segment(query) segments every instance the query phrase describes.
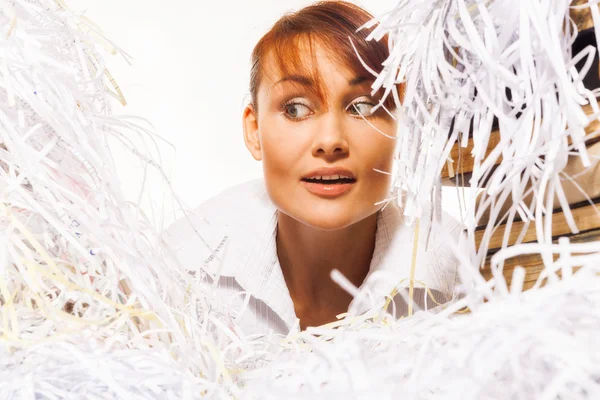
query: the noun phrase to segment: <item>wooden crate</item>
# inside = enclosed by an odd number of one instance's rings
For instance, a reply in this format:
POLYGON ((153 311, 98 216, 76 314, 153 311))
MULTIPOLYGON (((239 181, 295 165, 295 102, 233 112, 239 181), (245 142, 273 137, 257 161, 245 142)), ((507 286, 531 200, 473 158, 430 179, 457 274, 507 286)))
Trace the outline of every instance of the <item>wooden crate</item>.
MULTIPOLYGON (((518 266, 525 268, 525 277, 523 286, 523 290, 531 289, 534 286, 544 267, 541 256, 537 254, 531 254, 510 258, 505 261, 502 271, 504 277, 510 287, 514 270, 518 266)), ((572 243, 580 243, 600 240, 600 228, 570 236, 569 238, 572 243)), ((482 275, 487 279, 493 278, 490 266, 491 253, 487 258, 485 266, 482 271, 482 275)), ((553 259, 556 260, 558 256, 556 254, 553 259)), ((556 274, 560 277, 560 271, 556 274)), ((546 282, 545 278, 542 284, 546 282)), ((558 241, 554 240, 555 244, 558 241)))
MULTIPOLYGON (((474 158, 472 157, 473 143, 473 139, 469 138, 467 146, 463 148, 456 142, 451 150, 450 157, 442 169, 441 174, 443 184, 449 186, 454 186, 458 183, 459 186, 469 186, 469 182, 474 165, 474 158)), ((600 124, 596 119, 587 126, 585 130, 587 134, 586 139, 586 144, 588 147, 600 142, 600 124)), ((500 143, 500 135, 498 131, 493 131, 490 136, 486 152, 486 156, 500 143)), ((593 112, 590 105, 586 105, 583 110, 589 115, 593 112)), ((501 156, 496 161, 496 165, 503 161, 501 156)))
MULTIPOLYGON (((580 232, 586 232, 595 230, 600 228, 600 204, 587 204, 571 209, 572 216, 580 232)), ((508 246, 516 244, 518 237, 523 235, 521 243, 528 243, 536 241, 535 222, 528 223, 521 221, 514 221, 508 236, 508 246)), ((568 226, 564 212, 561 210, 557 210, 553 213, 552 224, 552 234, 554 239, 563 236, 572 236, 573 234, 568 226)), ((492 235, 488 244, 488 252, 493 253, 502 247, 503 242, 506 229, 506 225, 504 224, 497 227, 492 235)), ((475 233, 475 239, 478 249, 484 235, 484 227, 480 227, 475 233)))

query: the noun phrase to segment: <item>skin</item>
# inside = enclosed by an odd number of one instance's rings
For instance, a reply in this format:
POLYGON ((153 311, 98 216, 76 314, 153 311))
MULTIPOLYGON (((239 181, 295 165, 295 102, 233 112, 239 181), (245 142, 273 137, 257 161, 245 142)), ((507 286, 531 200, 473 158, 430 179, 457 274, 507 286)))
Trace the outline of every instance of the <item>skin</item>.
POLYGON ((336 315, 347 311, 352 298, 330 278, 331 269, 337 269, 357 287, 361 285, 368 272, 375 245, 377 214, 384 204, 374 205, 389 197, 390 176, 373 170, 391 171, 396 140, 383 136, 377 129, 391 136, 396 136, 397 122, 382 109, 369 116, 370 110, 378 101, 370 95, 371 78, 366 71, 357 73, 348 69, 328 56, 325 50, 318 43, 314 48, 314 58, 307 49, 301 57, 310 72, 314 61, 325 86, 326 99, 321 100, 311 91, 308 82, 286 81, 268 54, 256 99, 258 112, 251 103, 243 112, 244 137, 247 148, 255 159, 263 162, 264 179, 269 196, 278 209, 277 248, 280 265, 302 329, 337 320, 336 315), (356 182, 350 190, 335 198, 325 198, 309 192, 302 183, 301 177, 318 168, 327 166, 341 166, 355 173, 356 182), (356 107, 368 119, 367 123, 358 113, 356 107))

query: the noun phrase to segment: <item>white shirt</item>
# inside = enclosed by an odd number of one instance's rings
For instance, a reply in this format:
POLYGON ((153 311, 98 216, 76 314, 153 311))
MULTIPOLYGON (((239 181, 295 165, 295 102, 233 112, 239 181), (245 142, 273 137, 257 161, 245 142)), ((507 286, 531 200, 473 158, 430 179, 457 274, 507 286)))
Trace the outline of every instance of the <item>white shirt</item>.
MULTIPOLYGON (((277 210, 270 200, 262 180, 254 180, 231 188, 212 198, 194 210, 192 214, 178 220, 163 235, 164 240, 180 267, 191 273, 198 273, 201 267, 215 279, 216 289, 230 317, 237 322, 244 335, 274 333, 284 335, 299 330, 299 322, 278 261, 276 245, 277 210)), ((396 285, 408 287, 412 262, 414 229, 403 224, 403 215, 398 206, 391 202, 378 213, 375 247, 368 274, 360 288, 381 297, 389 295, 396 285)), ((451 299, 458 279, 456 260, 441 238, 434 232, 421 228, 415 273, 416 288, 414 298, 417 305, 431 307, 438 303, 443 303, 451 299), (428 298, 425 288, 430 290, 435 300, 428 298)), ((463 227, 455 220, 445 214, 442 230, 456 237, 463 227)), ((394 298, 398 316, 406 314, 406 304, 399 298, 394 298)))

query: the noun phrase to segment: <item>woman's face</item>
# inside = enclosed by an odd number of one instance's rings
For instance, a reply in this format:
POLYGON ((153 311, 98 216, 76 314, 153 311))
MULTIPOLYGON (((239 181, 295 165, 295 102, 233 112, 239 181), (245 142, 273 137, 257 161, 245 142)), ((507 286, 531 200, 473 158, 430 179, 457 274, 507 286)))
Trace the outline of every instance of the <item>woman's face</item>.
POLYGON ((312 71, 314 61, 321 77, 327 100, 320 100, 315 91, 311 89, 312 81, 308 76, 298 75, 282 76, 274 62, 266 61, 257 95, 257 114, 251 106, 244 111, 245 142, 255 159, 262 160, 266 188, 271 199, 278 209, 296 220, 318 229, 333 230, 345 228, 377 212, 383 205, 374 205, 389 196, 390 176, 376 170, 391 172, 395 141, 377 131, 396 137, 397 122, 380 107, 372 116, 370 111, 379 101, 370 95, 372 78, 367 71, 360 76, 328 57, 322 47, 316 45, 314 59, 308 51, 302 58, 307 70, 312 71))

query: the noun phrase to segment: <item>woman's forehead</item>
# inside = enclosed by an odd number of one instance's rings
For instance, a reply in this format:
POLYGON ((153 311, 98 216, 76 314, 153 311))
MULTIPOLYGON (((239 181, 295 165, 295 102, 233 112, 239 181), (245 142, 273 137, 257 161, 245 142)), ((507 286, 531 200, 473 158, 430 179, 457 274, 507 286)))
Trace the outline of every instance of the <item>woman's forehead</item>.
POLYGON ((263 69, 262 84, 263 89, 269 92, 277 88, 290 84, 313 90, 323 98, 326 98, 327 83, 324 79, 323 74, 339 74, 351 87, 371 83, 374 79, 366 70, 356 71, 349 67, 340 57, 333 54, 326 46, 317 42, 311 45, 301 42, 296 46, 297 51, 281 54, 273 49, 266 55, 263 69))

